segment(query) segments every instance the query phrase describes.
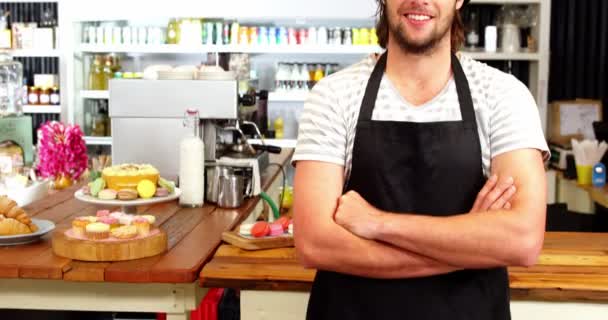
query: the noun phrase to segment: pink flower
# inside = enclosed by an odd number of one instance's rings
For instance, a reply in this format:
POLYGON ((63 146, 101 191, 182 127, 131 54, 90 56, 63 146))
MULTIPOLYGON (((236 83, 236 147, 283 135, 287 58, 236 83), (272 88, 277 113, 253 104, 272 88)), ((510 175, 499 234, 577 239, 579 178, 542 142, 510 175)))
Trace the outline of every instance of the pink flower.
POLYGON ((72 179, 77 180, 87 168, 88 160, 86 145, 83 139, 83 133, 78 125, 65 125, 56 121, 52 121, 44 124, 38 129, 39 145, 39 162, 38 169, 42 177, 56 177, 62 174, 70 176, 72 179))

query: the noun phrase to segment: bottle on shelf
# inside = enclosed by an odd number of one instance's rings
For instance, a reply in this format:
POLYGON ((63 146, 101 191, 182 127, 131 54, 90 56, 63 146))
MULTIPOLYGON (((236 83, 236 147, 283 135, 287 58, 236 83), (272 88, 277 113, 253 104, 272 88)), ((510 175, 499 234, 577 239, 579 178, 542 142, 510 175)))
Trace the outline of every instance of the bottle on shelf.
POLYGON ((479 34, 478 30, 479 24, 479 19, 477 13, 473 11, 473 12, 470 13, 469 20, 467 24, 466 43, 468 48, 471 49, 475 49, 479 44, 479 34))
POLYGON ((104 80, 103 68, 100 56, 95 56, 91 65, 89 72, 89 84, 88 86, 89 90, 104 90, 104 80))
POLYGON ((28 104, 31 105, 39 105, 39 95, 40 93, 38 88, 34 86, 30 86, 28 92, 28 104))
POLYGON ((306 91, 310 88, 308 86, 309 78, 308 65, 306 64, 302 64, 299 69, 298 80, 298 88, 301 90, 306 91))
POLYGON ((113 71, 113 65, 111 56, 107 56, 105 60, 104 66, 103 69, 103 85, 101 90, 108 90, 109 86, 109 82, 113 77, 114 72, 113 71))
POLYGON ((60 105, 60 91, 58 87, 56 86, 51 89, 50 100, 50 104, 53 105, 60 105))
POLYGON ((47 87, 42 87, 39 92, 39 104, 42 105, 48 105, 50 104, 50 100, 51 88, 47 87))

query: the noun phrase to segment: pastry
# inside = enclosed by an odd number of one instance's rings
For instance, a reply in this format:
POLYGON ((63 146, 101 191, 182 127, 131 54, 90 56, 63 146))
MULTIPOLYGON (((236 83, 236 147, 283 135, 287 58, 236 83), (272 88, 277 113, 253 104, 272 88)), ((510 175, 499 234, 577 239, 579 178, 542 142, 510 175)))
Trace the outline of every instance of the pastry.
POLYGON ((167 180, 162 178, 159 178, 158 185, 163 188, 167 189, 167 190, 169 193, 170 194, 174 193, 175 189, 175 183, 172 181, 167 180))
POLYGON ((7 236, 23 234, 28 234, 33 233, 29 226, 20 222, 15 219, 11 218, 5 218, 0 221, 0 236, 7 236))
POLYGON ((141 217, 147 220, 148 220, 148 221, 151 225, 155 223, 156 221, 156 217, 151 215, 141 215, 143 216, 139 216, 141 217))
POLYGON ((251 231, 251 235, 254 237, 258 238, 260 237, 264 237, 270 234, 270 227, 268 223, 263 221, 254 224, 251 231))
POLYGON ((158 181, 160 176, 159 171, 151 165, 147 164, 124 164, 105 168, 102 172, 102 176, 109 188, 118 191, 122 189, 131 189, 136 190, 139 182, 143 180, 150 180, 155 186, 158 181))
POLYGON ((106 239, 109 237, 110 233, 110 226, 106 224, 98 222, 94 223, 92 223, 88 224, 85 228, 85 234, 87 238, 97 240, 106 239))
POLYGON ((119 219, 119 223, 122 225, 131 225, 133 221, 134 217, 135 216, 131 215, 125 214, 126 215, 122 215, 119 219))
POLYGON ((154 196, 157 197, 165 197, 169 195, 170 194, 168 190, 167 189, 163 187, 158 187, 154 196))
POLYGON ((29 232, 23 232, 25 233, 37 232, 38 228, 32 221, 26 212, 21 208, 18 205, 15 201, 5 196, 0 196, 0 212, 5 218, 9 218, 13 219, 29 228, 29 232))
POLYGON ((138 198, 138 192, 132 189, 120 189, 117 194, 117 198, 120 200, 134 200, 138 198))
POLYGON ((241 224, 239 228, 239 234, 243 236, 251 236, 251 232, 252 230, 253 224, 241 224))
POLYGON ((109 216, 113 218, 119 219, 125 215, 126 215, 125 213, 118 211, 117 211, 110 213, 110 215, 109 216))
POLYGON ((88 217, 78 217, 72 221, 72 230, 76 236, 84 236, 85 234, 86 226, 91 223, 92 223, 88 217))
POLYGON ((115 200, 117 196, 117 192, 111 189, 104 189, 98 193, 98 198, 101 200, 115 200))
POLYGON ((274 223, 270 224, 270 236, 278 236, 284 234, 284 230, 282 225, 277 223, 274 223))
POLYGON ((93 197, 98 197, 98 195, 105 187, 106 189, 106 183, 104 179, 102 178, 98 178, 90 184, 90 192, 93 197))
POLYGON ((137 227, 133 226, 122 226, 111 230, 111 233, 112 237, 119 239, 131 239, 137 236, 138 232, 137 227))
POLYGON ((106 217, 110 215, 110 211, 108 210, 99 210, 98 212, 97 210, 96 216, 99 217, 106 217))
POLYGON ((110 226, 110 229, 113 229, 121 226, 118 219, 113 217, 108 216, 106 217, 102 217, 98 219, 98 223, 99 222, 106 224, 110 226))
POLYGON ((91 189, 89 185, 87 185, 81 188, 81 193, 82 191, 83 195, 91 195, 91 189))
POLYGON ((137 191, 140 197, 144 199, 148 199, 153 197, 155 195, 156 191, 156 184, 153 182, 149 180, 141 180, 137 185, 137 191))
POLYGON ((138 234, 141 236, 146 236, 149 234, 150 230, 150 224, 148 220, 142 217, 138 217, 133 220, 133 224, 137 229, 138 234))

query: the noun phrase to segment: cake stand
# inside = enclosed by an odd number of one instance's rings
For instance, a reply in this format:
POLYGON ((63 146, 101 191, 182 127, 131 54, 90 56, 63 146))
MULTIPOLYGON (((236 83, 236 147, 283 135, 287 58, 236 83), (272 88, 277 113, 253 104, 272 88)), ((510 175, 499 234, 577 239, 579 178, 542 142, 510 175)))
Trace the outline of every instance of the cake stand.
POLYGON ((81 190, 76 191, 74 195, 76 199, 85 202, 98 205, 111 206, 117 206, 121 207, 121 211, 127 213, 135 213, 138 206, 143 206, 166 202, 174 200, 180 197, 182 192, 179 188, 175 188, 174 192, 164 197, 155 197, 148 199, 122 200, 102 200, 95 197, 89 195, 85 195, 81 190))

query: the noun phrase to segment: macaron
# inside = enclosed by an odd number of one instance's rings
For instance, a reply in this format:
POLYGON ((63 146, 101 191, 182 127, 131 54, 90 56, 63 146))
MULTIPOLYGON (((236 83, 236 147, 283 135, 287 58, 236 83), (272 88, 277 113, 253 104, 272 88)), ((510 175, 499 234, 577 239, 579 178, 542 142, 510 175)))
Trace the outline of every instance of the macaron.
POLYGON ((86 185, 81 188, 82 193, 85 195, 91 195, 91 190, 90 186, 86 185))
POLYGON ((284 230, 282 225, 281 224, 273 223, 271 224, 270 225, 270 236, 278 236, 284 234, 284 230))
POLYGON ((120 200, 134 200, 138 198, 138 194, 137 191, 130 189, 120 189, 117 194, 117 198, 120 200))
POLYGON ((102 200, 115 200, 117 196, 117 192, 111 189, 104 189, 98 193, 98 198, 102 200))
POLYGON ((284 231, 287 231, 288 228, 290 223, 291 223, 291 219, 289 217, 285 216, 281 216, 281 217, 277 219, 277 220, 273 223, 282 225, 284 231))
POLYGON ((137 187, 137 191, 140 197, 144 199, 148 199, 153 197, 155 194, 157 189, 155 184, 149 180, 142 180, 138 183, 137 187))
POLYGON ((99 210, 98 212, 97 210, 96 217, 105 217, 110 215, 110 211, 108 210, 99 210))
POLYGON ((252 229, 254 224, 241 224, 239 228, 239 234, 245 236, 251 236, 252 234, 252 229))
POLYGON ((154 196, 157 197, 165 197, 169 195, 169 190, 163 187, 158 187, 154 196))
POLYGON ((270 234, 270 226, 267 222, 261 221, 254 224, 251 230, 251 234, 252 236, 257 238, 264 237, 270 234))

